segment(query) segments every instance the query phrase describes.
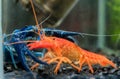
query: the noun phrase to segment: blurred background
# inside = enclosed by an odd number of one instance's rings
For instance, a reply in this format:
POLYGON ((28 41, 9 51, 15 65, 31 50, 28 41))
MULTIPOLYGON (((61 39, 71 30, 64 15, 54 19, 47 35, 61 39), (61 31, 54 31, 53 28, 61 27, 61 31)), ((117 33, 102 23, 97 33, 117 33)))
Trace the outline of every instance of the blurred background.
MULTIPOLYGON (((69 31, 73 31, 77 32, 86 33, 84 36, 83 34, 84 37, 77 36, 76 38, 77 38, 81 47, 88 49, 92 51, 98 51, 102 50, 103 51, 107 54, 114 54, 119 55, 120 45, 120 4, 120 0, 33 0, 33 3, 35 7, 36 13, 37 11, 37 16, 39 23, 43 21, 45 19, 50 15, 51 15, 50 18, 43 23, 43 28, 48 27, 65 30, 69 31), (96 34, 95 36, 87 35, 86 34, 96 34), (109 36, 106 35, 111 35, 109 36)), ((8 33, 12 33, 13 30, 22 28, 23 27, 29 25, 35 25, 35 22, 33 14, 29 0, 2 0, 2 5, 3 9, 2 14, 3 12, 3 33, 10 34, 8 33)))

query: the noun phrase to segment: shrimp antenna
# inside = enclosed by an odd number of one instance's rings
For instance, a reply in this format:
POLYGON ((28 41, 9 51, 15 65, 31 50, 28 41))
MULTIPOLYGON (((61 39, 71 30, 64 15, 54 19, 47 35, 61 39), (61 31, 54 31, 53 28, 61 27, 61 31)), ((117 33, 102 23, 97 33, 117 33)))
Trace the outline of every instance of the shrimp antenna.
MULTIPOLYGON (((36 24, 37 30, 38 28, 38 33, 37 33, 40 37, 41 38, 42 38, 41 33, 42 26, 41 24, 39 28, 39 26, 38 21, 34 7, 32 0, 30 0, 31 5, 33 12, 36 24)), ((42 32, 42 34, 43 34, 43 33, 42 32)))

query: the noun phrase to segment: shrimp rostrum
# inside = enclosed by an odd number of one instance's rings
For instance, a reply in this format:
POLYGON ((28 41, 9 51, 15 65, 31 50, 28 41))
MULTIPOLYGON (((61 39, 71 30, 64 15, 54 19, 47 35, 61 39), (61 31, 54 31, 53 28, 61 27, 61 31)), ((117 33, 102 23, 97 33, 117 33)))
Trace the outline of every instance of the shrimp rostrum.
MULTIPOLYGON (((94 74, 94 71, 92 67, 93 64, 99 64, 103 67, 109 65, 110 65, 114 68, 117 68, 115 64, 104 56, 90 52, 81 48, 77 45, 72 42, 62 38, 54 37, 47 37, 45 36, 42 40, 31 43, 26 46, 28 46, 30 50, 42 48, 46 48, 48 51, 45 55, 42 60, 47 62, 49 64, 56 62, 57 62, 57 65, 54 71, 55 74, 57 74, 58 70, 59 69, 61 64, 63 63, 67 63, 71 65, 74 68, 78 70, 78 72, 80 72, 82 68, 83 65, 86 64, 87 64, 92 74, 93 72, 94 74)), ((37 64, 33 65, 34 66, 30 68, 33 69, 37 67, 38 66, 39 66, 38 62, 37 64)))

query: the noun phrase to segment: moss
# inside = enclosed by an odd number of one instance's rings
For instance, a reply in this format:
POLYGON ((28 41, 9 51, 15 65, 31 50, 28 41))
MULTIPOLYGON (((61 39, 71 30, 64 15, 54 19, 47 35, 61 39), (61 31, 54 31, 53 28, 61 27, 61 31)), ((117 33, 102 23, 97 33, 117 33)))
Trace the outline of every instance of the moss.
MULTIPOLYGON (((120 0, 108 0, 107 5, 108 3, 108 16, 109 18, 108 23, 108 27, 109 31, 108 29, 108 34, 120 34, 120 0)), ((109 45, 115 46, 117 44, 115 42, 118 41, 119 36, 113 37, 115 36, 109 38, 109 45)), ((117 43, 118 43, 119 42, 117 42, 117 43)))

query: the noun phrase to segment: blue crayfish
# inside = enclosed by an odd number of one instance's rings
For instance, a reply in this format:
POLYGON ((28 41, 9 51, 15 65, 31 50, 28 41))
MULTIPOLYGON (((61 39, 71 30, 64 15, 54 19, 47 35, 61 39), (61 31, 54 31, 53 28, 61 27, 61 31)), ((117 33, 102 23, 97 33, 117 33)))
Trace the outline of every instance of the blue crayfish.
MULTIPOLYGON (((35 32, 37 32, 37 30, 36 26, 27 26, 21 29, 18 29, 14 31, 13 32, 9 40, 8 40, 6 35, 4 38, 4 46, 5 50, 8 49, 6 50, 10 52, 10 55, 12 59, 12 61, 15 67, 16 67, 15 61, 14 57, 13 52, 16 52, 18 56, 18 58, 22 64, 22 65, 25 69, 27 71, 31 71, 27 63, 26 56, 30 56, 34 61, 41 64, 48 65, 47 63, 42 61, 38 59, 35 55, 36 52, 30 51, 26 45, 26 42, 23 41, 28 40, 34 38, 37 40, 40 40, 40 37, 35 35, 35 32), (12 44, 13 43, 15 44, 12 44), (10 45, 7 45, 8 44, 10 45)), ((75 32, 66 31, 53 29, 49 28, 45 28, 42 30, 46 33, 45 34, 49 36, 49 35, 63 38, 67 39, 73 42, 77 43, 77 41, 73 36, 77 35, 81 35, 81 33, 75 32)))

